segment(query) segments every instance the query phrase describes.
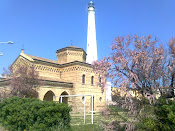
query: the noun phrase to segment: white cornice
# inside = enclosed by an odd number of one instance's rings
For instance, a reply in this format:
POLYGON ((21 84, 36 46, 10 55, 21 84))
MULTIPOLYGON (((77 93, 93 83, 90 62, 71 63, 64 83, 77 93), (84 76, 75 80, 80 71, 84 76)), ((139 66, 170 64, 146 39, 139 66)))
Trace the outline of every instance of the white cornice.
POLYGON ((22 56, 29 60, 30 61, 34 61, 32 58, 25 54, 26 53, 21 52, 20 55, 21 56, 22 56))

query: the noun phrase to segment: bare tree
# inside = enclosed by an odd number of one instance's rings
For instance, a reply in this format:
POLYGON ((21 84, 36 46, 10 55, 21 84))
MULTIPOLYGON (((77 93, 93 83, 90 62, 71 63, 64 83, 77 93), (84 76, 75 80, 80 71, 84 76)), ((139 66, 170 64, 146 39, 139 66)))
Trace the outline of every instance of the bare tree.
POLYGON ((14 96, 15 95, 21 97, 38 97, 38 92, 37 92, 35 87, 42 85, 39 79, 39 73, 33 68, 35 67, 30 67, 26 65, 17 64, 16 68, 9 67, 9 70, 4 70, 3 76, 6 77, 7 81, 6 83, 9 85, 11 91, 10 95, 14 96))

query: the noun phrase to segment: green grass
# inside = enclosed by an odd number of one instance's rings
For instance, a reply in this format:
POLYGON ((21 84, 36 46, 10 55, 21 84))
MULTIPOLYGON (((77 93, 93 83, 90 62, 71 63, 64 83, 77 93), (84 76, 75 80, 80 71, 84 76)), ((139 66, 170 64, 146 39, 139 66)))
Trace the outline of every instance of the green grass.
POLYGON ((91 113, 86 113, 85 120, 85 125, 84 122, 84 114, 82 113, 71 114, 71 131, 100 131, 102 130, 100 126, 100 121, 104 121, 106 123, 111 123, 109 122, 117 120, 121 122, 125 122, 129 119, 127 113, 126 113, 127 111, 126 110, 114 109, 112 113, 112 114, 108 115, 110 116, 108 120, 106 117, 102 116, 102 114, 101 113, 97 113, 93 114, 94 119, 94 123, 92 126, 91 121, 91 113))
POLYGON ((101 127, 99 125, 95 124, 91 125, 93 124, 88 124, 84 125, 85 124, 81 125, 72 125, 70 130, 73 131, 102 131, 101 127))
MULTIPOLYGON (((84 114, 82 113, 77 113, 75 114, 71 114, 71 125, 80 125, 84 124, 84 114)), ((101 120, 105 119, 100 113, 96 113, 94 114, 93 115, 93 122, 94 124, 98 124, 100 121, 101 120)), ((85 118, 85 124, 91 124, 91 113, 86 113, 85 118)))
POLYGON ((94 117, 93 122, 95 124, 91 124, 91 113, 86 113, 85 118, 85 125, 84 122, 84 114, 82 113, 78 113, 74 114, 71 114, 71 129, 69 130, 74 131, 100 131, 102 130, 99 123, 100 123, 100 120, 105 120, 105 118, 100 114, 102 113, 97 113, 93 114, 93 119, 94 117))

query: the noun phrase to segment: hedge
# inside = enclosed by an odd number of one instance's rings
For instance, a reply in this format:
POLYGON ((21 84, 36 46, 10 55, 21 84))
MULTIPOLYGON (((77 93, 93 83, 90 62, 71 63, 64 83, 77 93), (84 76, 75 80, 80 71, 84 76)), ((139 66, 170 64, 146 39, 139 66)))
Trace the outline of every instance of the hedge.
POLYGON ((11 97, 13 98, 4 99, 0 104, 0 123, 1 123, 9 130, 15 130, 19 131, 30 130, 38 130, 36 131, 43 130, 41 131, 46 130, 50 127, 56 126, 58 125, 64 127, 70 127, 70 116, 69 111, 70 113, 71 109, 67 104, 56 103, 54 102, 42 101, 38 99, 34 98, 27 98, 11 97))

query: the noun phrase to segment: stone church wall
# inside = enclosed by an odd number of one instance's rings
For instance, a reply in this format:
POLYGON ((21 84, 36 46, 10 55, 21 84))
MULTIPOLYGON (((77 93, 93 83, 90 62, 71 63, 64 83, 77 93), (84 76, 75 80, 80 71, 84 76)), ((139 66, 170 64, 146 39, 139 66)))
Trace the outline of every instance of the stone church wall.
MULTIPOLYGON (((47 84, 43 86, 36 88, 39 93, 39 99, 44 100, 53 100, 53 96, 68 95, 94 95, 94 111, 99 111, 106 106, 106 92, 105 90, 102 94, 101 89, 101 87, 97 86, 98 79, 98 75, 95 74, 92 69, 91 65, 88 64, 83 62, 77 62, 67 63, 63 65, 57 65, 54 63, 50 63, 46 61, 34 60, 28 57, 25 58, 26 55, 23 52, 23 56, 19 56, 13 64, 13 68, 15 69, 18 63, 28 65, 26 66, 34 67, 39 73, 40 78, 44 80, 48 80, 46 78, 51 79, 47 81, 51 83, 52 83, 52 81, 58 84, 59 85, 51 84, 47 84), (83 81, 83 74, 85 79, 84 84, 83 81), (92 75, 93 77, 93 84, 92 81, 92 75), (68 84, 72 83, 72 85, 71 86, 68 84), (63 83, 63 85, 60 84, 63 83)), ((72 106, 73 111, 78 112, 82 112, 84 111, 83 96, 79 97, 71 97, 67 99, 64 99, 63 102, 67 102, 70 106, 72 106)), ((83 52, 77 52, 77 54, 76 55, 74 51, 69 51, 69 55, 73 56, 72 57, 77 56, 77 58, 72 58, 72 60, 77 59, 82 59, 84 62, 84 56, 83 52)), ((85 98, 86 110, 87 112, 91 111, 91 96, 86 96, 85 98)), ((55 101, 60 101, 60 99, 56 97, 55 101)), ((70 61, 71 61, 71 56, 70 58, 69 62, 70 61)), ((64 51, 60 53, 65 53, 64 51)))
MULTIPOLYGON (((94 95, 94 109, 95 111, 99 111, 103 108, 105 107, 106 103, 106 92, 102 93, 101 91, 101 87, 97 86, 98 77, 92 70, 92 68, 79 65, 74 65, 76 66, 70 66, 62 70, 62 79, 65 79, 69 81, 72 81, 74 84, 73 94, 75 95, 90 94, 94 95), (92 75, 94 78, 94 83, 95 84, 91 85, 91 79, 92 75), (82 83, 82 76, 85 75, 85 83, 86 84, 82 83)), ((77 108, 76 110, 82 111, 84 110, 83 99, 82 97, 76 97, 75 100, 75 108, 77 108)), ((91 99, 88 95, 86 98, 86 110, 89 111, 91 110, 91 99)))

